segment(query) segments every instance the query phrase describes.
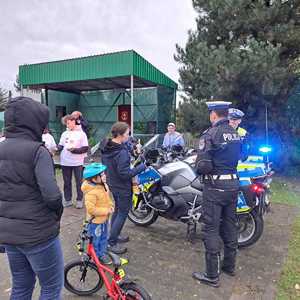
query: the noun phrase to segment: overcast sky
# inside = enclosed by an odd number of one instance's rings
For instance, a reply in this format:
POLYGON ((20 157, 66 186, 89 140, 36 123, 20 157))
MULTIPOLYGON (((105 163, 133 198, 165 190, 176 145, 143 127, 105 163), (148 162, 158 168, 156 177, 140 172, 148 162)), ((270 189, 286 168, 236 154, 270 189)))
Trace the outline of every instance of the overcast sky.
POLYGON ((174 80, 178 81, 178 65, 173 58, 175 51, 175 44, 185 45, 187 38, 187 31, 195 26, 195 13, 192 7, 192 0, 18 0, 11 0, 7 1, 0 1, 0 10, 1 14, 0 21, 0 86, 11 89, 20 64, 28 64, 103 53, 131 49, 136 51, 174 80))

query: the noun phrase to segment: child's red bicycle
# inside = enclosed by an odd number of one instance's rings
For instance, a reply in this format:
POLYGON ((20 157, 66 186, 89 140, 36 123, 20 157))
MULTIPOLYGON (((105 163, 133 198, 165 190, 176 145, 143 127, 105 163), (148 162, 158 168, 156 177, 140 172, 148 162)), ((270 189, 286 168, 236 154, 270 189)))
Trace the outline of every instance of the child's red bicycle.
POLYGON ((124 269, 120 266, 127 264, 128 260, 121 258, 113 253, 109 253, 112 260, 113 270, 104 265, 99 261, 92 243, 92 237, 88 233, 88 226, 90 222, 85 222, 83 229, 80 235, 80 240, 77 245, 78 251, 83 258, 69 263, 65 267, 64 273, 65 279, 65 288, 69 291, 80 296, 88 296, 93 294, 100 290, 104 284, 106 288, 106 295, 103 299, 124 300, 151 300, 150 295, 140 286, 127 278, 124 269))

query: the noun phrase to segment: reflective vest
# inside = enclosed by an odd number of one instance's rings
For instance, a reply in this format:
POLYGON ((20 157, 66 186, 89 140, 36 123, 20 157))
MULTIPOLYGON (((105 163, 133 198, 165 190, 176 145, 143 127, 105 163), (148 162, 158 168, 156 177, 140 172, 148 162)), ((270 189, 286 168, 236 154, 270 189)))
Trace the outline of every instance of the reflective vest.
POLYGON ((244 138, 247 134, 247 131, 244 129, 240 127, 238 127, 237 131, 240 137, 244 138))

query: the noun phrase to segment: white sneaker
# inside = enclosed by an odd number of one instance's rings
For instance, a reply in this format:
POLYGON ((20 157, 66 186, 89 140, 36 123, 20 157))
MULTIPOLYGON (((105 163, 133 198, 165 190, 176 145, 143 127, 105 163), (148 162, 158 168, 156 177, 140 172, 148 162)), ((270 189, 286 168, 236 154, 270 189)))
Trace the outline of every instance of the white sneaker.
POLYGON ((76 204, 76 208, 78 209, 82 209, 83 207, 83 201, 77 201, 76 204))
POLYGON ((72 201, 65 201, 64 199, 63 204, 64 207, 68 207, 72 206, 72 201))

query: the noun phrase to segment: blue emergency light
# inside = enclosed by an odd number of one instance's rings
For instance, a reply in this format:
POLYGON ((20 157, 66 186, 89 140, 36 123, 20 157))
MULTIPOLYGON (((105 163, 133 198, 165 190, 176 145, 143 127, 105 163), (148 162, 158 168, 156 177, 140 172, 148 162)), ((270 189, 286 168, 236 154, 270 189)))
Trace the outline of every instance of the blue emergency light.
POLYGON ((267 154, 271 152, 272 152, 272 147, 264 145, 265 146, 261 146, 259 149, 259 153, 260 152, 264 154, 267 154))

